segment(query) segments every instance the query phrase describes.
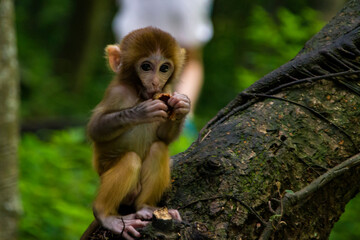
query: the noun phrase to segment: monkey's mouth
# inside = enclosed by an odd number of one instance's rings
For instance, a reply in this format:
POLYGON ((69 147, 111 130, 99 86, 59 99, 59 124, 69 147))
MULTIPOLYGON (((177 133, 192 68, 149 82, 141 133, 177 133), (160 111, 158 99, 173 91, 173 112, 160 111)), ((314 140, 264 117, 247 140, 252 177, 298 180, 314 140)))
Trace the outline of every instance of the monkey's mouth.
POLYGON ((151 99, 153 95, 151 93, 147 92, 145 88, 141 87, 140 89, 141 89, 139 92, 139 96, 144 100, 146 100, 151 99))
POLYGON ((144 91, 143 94, 142 94, 145 100, 152 99, 153 99, 153 97, 157 94, 159 93, 157 92, 150 92, 144 91))
POLYGON ((148 92, 143 92, 143 94, 142 94, 144 99, 147 100, 152 98, 151 94, 147 93, 148 92))

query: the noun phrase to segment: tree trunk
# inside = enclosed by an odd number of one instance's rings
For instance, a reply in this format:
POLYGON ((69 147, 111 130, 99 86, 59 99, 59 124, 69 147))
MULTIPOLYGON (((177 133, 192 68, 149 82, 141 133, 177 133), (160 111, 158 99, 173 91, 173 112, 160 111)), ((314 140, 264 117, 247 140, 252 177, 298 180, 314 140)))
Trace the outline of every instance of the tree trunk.
POLYGON ((20 208, 17 184, 18 173, 17 158, 18 130, 18 106, 19 102, 18 95, 18 68, 16 56, 16 44, 14 22, 13 0, 0 0, 0 28, 1 32, 0 37, 0 217, 0 239, 16 239, 17 221, 20 208))
POLYGON ((359 192, 360 170, 360 108, 360 1, 352 0, 346 6, 336 17, 305 45, 304 49, 291 61, 264 77, 240 94, 202 129, 198 140, 185 152, 175 156, 172 174, 173 186, 161 204, 179 209, 184 221, 180 223, 174 223, 170 233, 151 230, 150 224, 143 232, 144 239, 327 239, 334 224, 340 217, 347 202, 359 192))

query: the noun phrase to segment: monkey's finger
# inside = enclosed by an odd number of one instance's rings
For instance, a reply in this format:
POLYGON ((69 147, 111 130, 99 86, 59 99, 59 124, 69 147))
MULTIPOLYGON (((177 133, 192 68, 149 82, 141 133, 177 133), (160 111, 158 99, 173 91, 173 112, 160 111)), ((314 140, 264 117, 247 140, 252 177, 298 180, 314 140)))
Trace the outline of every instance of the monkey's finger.
POLYGON ((144 103, 155 101, 152 99, 148 99, 144 101, 142 102, 144 103))
POLYGON ((168 117, 168 113, 166 111, 162 110, 158 110, 156 111, 150 112, 149 116, 152 118, 162 118, 166 119, 168 117))
POLYGON ((173 95, 173 97, 187 98, 188 98, 187 95, 176 92, 174 92, 173 95))
POLYGON ((141 122, 145 123, 158 122, 163 122, 167 120, 168 116, 168 114, 164 111, 160 110, 158 111, 145 113, 140 116, 141 120, 141 122))
POLYGON ((150 211, 140 211, 136 213, 136 218, 144 220, 151 220, 152 218, 152 212, 150 211))
POLYGON ((153 100, 152 99, 148 99, 148 100, 142 102, 137 106, 141 107, 145 107, 153 105, 153 100))
POLYGON ((190 104, 189 102, 181 101, 177 102, 173 107, 175 109, 182 108, 186 108, 190 110, 191 105, 190 104))
POLYGON ((167 121, 167 118, 154 118, 152 122, 160 122, 161 123, 167 121))
POLYGON ((128 228, 127 226, 127 233, 129 233, 133 236, 137 238, 141 237, 141 235, 133 226, 129 226, 128 228))
POLYGON ((190 110, 187 108, 178 108, 180 109, 176 109, 174 112, 174 113, 176 117, 176 119, 180 119, 187 115, 188 114, 190 110))
POLYGON ((162 110, 166 111, 168 110, 168 106, 163 102, 160 100, 153 100, 153 102, 150 102, 152 103, 148 106, 149 108, 149 110, 162 110))
POLYGON ((186 96, 187 98, 187 95, 180 93, 179 93, 175 91, 173 94, 173 96, 186 96))
POLYGON ((167 119, 167 117, 159 117, 153 116, 155 117, 147 118, 145 122, 151 123, 154 122, 165 122, 167 119))
POLYGON ((190 108, 188 107, 181 107, 177 108, 173 111, 176 113, 185 113, 185 114, 189 112, 190 110, 190 108))
POLYGON ((124 231, 122 235, 123 238, 127 240, 136 240, 134 238, 130 236, 127 232, 124 231))
POLYGON ((172 218, 180 221, 182 220, 179 212, 175 209, 169 209, 168 211, 172 218))
POLYGON ((184 102, 189 104, 190 106, 190 99, 185 95, 179 94, 170 98, 168 102, 169 106, 174 107, 175 107, 175 105, 179 102, 184 102))
POLYGON ((125 220, 131 220, 135 219, 135 213, 131 214, 129 214, 122 217, 124 221, 125 220))
POLYGON ((133 219, 129 220, 125 220, 124 223, 125 221, 126 230, 128 230, 128 227, 132 226, 133 228, 137 228, 144 227, 150 223, 151 222, 145 221, 143 221, 139 219, 133 219))
POLYGON ((148 221, 143 221, 139 219, 137 219, 135 223, 130 226, 133 226, 135 228, 141 228, 146 226, 152 222, 148 221))
POLYGON ((141 234, 135 229, 138 228, 142 228, 146 226, 151 222, 147 221, 149 222, 138 220, 135 221, 130 224, 132 225, 127 226, 126 229, 126 233, 130 236, 128 237, 132 237, 127 233, 129 233, 133 236, 137 238, 141 237, 141 234))

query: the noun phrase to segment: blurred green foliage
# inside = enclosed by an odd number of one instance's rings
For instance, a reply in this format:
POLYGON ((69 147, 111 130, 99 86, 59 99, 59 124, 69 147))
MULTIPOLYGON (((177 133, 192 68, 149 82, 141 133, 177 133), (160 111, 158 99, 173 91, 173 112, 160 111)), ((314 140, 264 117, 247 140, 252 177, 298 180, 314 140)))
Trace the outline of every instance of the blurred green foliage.
MULTIPOLYGON (((103 56, 103 48, 106 44, 114 42, 113 38, 107 38, 103 45, 94 50, 99 57, 93 61, 96 61, 92 70, 91 68, 92 79, 91 83, 80 91, 76 91, 75 84, 70 76, 74 75, 76 65, 74 61, 80 49, 71 49, 68 45, 68 41, 74 41, 80 36, 75 36, 69 31, 72 25, 73 15, 76 15, 75 8, 75 1, 67 0, 60 1, 54 0, 45 1, 23 0, 15 1, 18 54, 20 66, 21 94, 21 116, 23 120, 30 120, 42 118, 46 118, 50 116, 69 116, 86 118, 89 114, 91 110, 99 101, 104 91, 112 76, 106 65, 103 56), (68 55, 76 56, 72 59, 68 59, 68 55)), ((104 36, 111 35, 110 21, 104 31, 104 36)))
POLYGON ((70 1, 56 1, 52 0, 47 3, 45 8, 43 1, 37 1, 26 0, 16 2, 16 16, 17 28, 18 50, 18 56, 20 64, 22 106, 21 111, 22 117, 35 116, 55 115, 63 111, 62 108, 67 108, 62 104, 69 98, 64 98, 63 79, 56 75, 54 71, 54 59, 57 50, 62 44, 66 35, 66 28, 61 26, 61 20, 63 21, 69 17, 70 1))
MULTIPOLYGON (((197 108, 196 120, 199 126, 202 126, 222 108, 234 98, 237 94, 268 73, 289 61, 300 51, 306 41, 319 31, 325 22, 320 19, 319 12, 304 6, 298 9, 296 14, 283 7, 278 8, 271 13, 259 5, 252 6, 245 6, 233 9, 225 8, 226 12, 219 11, 218 13, 214 13, 214 20, 215 32, 213 40, 204 48, 205 76, 205 83, 199 103, 200 107, 197 108), (239 9, 243 9, 241 13, 239 9)), ((246 4, 242 2, 238 4, 246 4)))
MULTIPOLYGON (((205 69, 205 83, 194 119, 199 129, 241 91, 266 74, 293 58, 307 40, 323 26, 324 22, 320 20, 319 13, 308 7, 309 1, 292 0, 287 2, 286 8, 277 6, 274 1, 257 0, 259 1, 228 1, 227 3, 215 1, 213 18, 215 33, 212 41, 207 44, 203 50, 205 69)), ((61 1, 51 0, 16 0, 17 31, 21 81, 21 97, 22 101, 21 116, 24 121, 52 116, 70 117, 79 116, 84 119, 84 125, 90 114, 90 110, 98 103, 111 76, 105 65, 102 49, 106 44, 114 42, 109 21, 104 26, 105 39, 102 46, 94 50, 97 57, 86 86, 79 90, 74 88, 75 83, 68 77, 72 75, 71 68, 73 63, 63 57, 63 52, 70 51, 65 47, 69 36, 75 39, 80 36, 72 36, 68 31, 75 12, 76 1, 65 0, 61 1), (70 65, 69 72, 64 71, 61 67, 70 65)), ((29 133, 23 134, 20 147, 20 169, 21 173, 20 186, 24 211, 21 219, 20 239, 78 239, 93 218, 91 207, 98 183, 98 178, 91 166, 91 147, 85 136, 84 128, 71 129, 51 132, 44 130, 35 134, 29 133)), ((335 227, 331 239, 353 239, 360 236, 355 233, 360 226, 359 211, 360 197, 356 197, 347 207, 342 219, 335 227)), ((185 150, 196 137, 192 132, 185 132, 171 148, 172 155, 185 150)))
POLYGON ((244 55, 246 61, 244 65, 237 67, 237 89, 241 90, 247 87, 260 78, 293 58, 301 49, 306 41, 320 30, 324 23, 318 19, 318 13, 312 9, 308 8, 302 9, 299 15, 295 15, 285 8, 280 8, 276 13, 276 18, 274 18, 260 6, 256 6, 253 10, 250 16, 250 23, 245 29, 245 38, 247 41, 248 49, 244 55))
POLYGON ((20 223, 20 239, 78 239, 93 219, 91 208, 91 203, 95 193, 98 182, 98 177, 92 169, 91 164, 91 150, 90 145, 86 142, 83 129, 70 129, 70 130, 54 132, 48 140, 42 140, 33 134, 27 134, 22 137, 20 148, 20 188, 24 211, 20 223))
POLYGON ((357 195, 357 196, 346 205, 345 211, 340 218, 340 219, 335 225, 333 229, 329 239, 332 240, 341 240, 360 239, 360 194, 357 195))

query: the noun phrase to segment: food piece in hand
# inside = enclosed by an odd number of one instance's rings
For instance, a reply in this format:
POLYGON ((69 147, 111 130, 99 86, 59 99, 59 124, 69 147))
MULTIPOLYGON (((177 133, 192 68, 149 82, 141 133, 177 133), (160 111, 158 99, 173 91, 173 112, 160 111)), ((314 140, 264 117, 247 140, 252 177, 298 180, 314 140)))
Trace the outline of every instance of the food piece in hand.
POLYGON ((169 220, 173 219, 172 218, 172 217, 169 212, 167 208, 165 207, 161 208, 160 208, 154 211, 153 214, 154 215, 156 219, 169 220))
POLYGON ((168 93, 158 93, 154 95, 153 99, 157 99, 162 101, 168 106, 168 110, 167 112, 169 116, 169 119, 172 120, 176 120, 176 117, 173 111, 173 107, 172 107, 168 105, 168 101, 171 97, 172 96, 168 93))

